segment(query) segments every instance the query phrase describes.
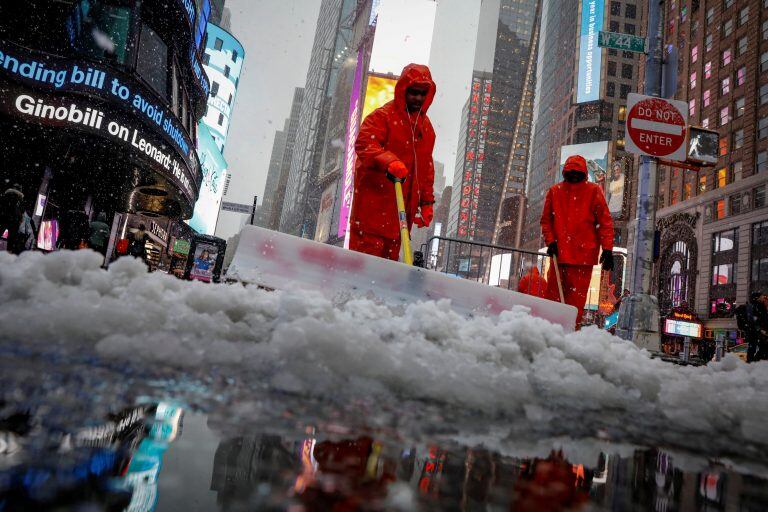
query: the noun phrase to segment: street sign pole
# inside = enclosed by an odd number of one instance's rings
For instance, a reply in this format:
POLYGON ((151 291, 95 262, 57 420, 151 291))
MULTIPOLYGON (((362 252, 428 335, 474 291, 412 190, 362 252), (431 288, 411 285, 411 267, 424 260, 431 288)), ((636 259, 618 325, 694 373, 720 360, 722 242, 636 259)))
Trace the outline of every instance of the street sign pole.
MULTIPOLYGON (((656 217, 657 159, 653 157, 642 155, 640 159, 638 182, 637 209, 633 228, 634 240, 633 259, 631 263, 630 296, 622 301, 616 333, 623 338, 632 341, 639 346, 654 351, 660 351, 659 326, 659 311, 657 298, 652 293, 653 251, 656 217)), ((662 0, 650 0, 648 18, 648 50, 645 69, 645 95, 661 96, 662 74, 662 33, 661 8, 662 0)))

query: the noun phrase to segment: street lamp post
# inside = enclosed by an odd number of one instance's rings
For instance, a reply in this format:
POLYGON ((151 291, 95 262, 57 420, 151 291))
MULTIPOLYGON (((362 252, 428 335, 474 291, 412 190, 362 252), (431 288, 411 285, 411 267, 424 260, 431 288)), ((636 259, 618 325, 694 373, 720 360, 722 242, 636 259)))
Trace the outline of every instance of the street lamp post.
MULTIPOLYGON (((630 282, 631 295, 623 300, 620 307, 617 334, 623 338, 632 341, 641 347, 655 351, 659 351, 659 311, 657 298, 651 294, 652 288, 653 254, 657 203, 656 199, 657 169, 657 158, 643 155, 640 159, 636 215, 633 229, 634 237, 634 246, 630 282)), ((657 97, 661 95, 662 81, 663 50, 662 37, 663 33, 662 12, 663 0, 648 0, 648 50, 645 69, 645 94, 657 97)))

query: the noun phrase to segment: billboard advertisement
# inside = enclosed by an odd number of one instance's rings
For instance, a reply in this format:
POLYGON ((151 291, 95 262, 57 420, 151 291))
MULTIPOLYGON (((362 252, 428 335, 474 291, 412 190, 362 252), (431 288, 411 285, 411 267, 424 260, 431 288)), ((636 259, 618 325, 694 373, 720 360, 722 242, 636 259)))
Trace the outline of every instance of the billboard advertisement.
POLYGON ((195 280, 199 280, 205 282, 211 282, 213 279, 213 273, 218 255, 218 247, 213 244, 198 243, 196 247, 191 269, 190 272, 190 279, 195 280))
POLYGON ((578 78, 576 103, 581 103, 598 100, 600 95, 600 83, 602 59, 602 50, 598 45, 598 35, 603 27, 605 0, 581 0, 581 17, 579 37, 579 51, 578 78))
POLYGON ((405 65, 412 63, 428 64, 430 57, 437 3, 433 0, 386 0, 379 3, 377 13, 376 32, 370 62, 369 71, 380 74, 400 74, 405 65))
POLYGON ((395 88, 399 77, 370 75, 368 78, 366 86, 362 117, 363 120, 373 111, 394 99, 395 88))
POLYGON ((193 217, 186 223, 200 234, 213 235, 215 230, 222 198, 227 165, 207 127, 201 121, 198 125, 198 155, 201 163, 202 179, 199 197, 195 205, 193 217))
POLYGON ((336 196, 338 181, 335 181, 327 186, 322 195, 320 201, 320 206, 317 219, 317 225, 315 235, 315 241, 326 242, 330 236, 334 207, 334 201, 336 196))
POLYGON ((345 145, 343 176, 341 187, 341 194, 340 215, 337 236, 341 238, 347 235, 354 188, 354 176, 356 157, 354 146, 359 132, 360 122, 360 114, 362 99, 361 95, 364 61, 363 50, 358 52, 357 64, 351 93, 345 145))
POLYGON ((606 176, 608 167, 609 151, 609 141, 598 142, 562 146, 561 150, 560 167, 561 173, 566 160, 571 156, 581 155, 587 162, 589 181, 601 185, 605 191, 606 176))

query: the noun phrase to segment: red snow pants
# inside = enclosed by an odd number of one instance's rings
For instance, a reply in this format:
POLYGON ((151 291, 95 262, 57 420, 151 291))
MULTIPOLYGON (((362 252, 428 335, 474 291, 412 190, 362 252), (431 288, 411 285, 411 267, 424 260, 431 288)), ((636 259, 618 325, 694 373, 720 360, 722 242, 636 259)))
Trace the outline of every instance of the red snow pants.
MULTIPOLYGON (((559 264, 564 296, 566 304, 576 307, 578 311, 576 322, 576 328, 580 326, 582 320, 593 269, 593 265, 579 265, 559 264)), ((547 299, 559 302, 560 298, 554 264, 550 264, 547 279, 547 299)))
POLYGON ((401 239, 390 239, 381 236, 352 229, 350 233, 350 244, 349 246, 351 250, 395 261, 399 261, 401 243, 401 239))

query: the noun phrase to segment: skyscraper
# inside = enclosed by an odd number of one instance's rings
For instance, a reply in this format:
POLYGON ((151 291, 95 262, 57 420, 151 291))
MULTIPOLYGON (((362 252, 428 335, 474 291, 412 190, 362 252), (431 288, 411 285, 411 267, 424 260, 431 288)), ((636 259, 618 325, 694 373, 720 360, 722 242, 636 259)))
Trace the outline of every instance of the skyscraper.
POLYGON ((268 227, 275 201, 286 147, 289 125, 290 121, 286 118, 284 129, 276 132, 273 144, 267 178, 264 191, 262 198, 262 203, 257 213, 255 224, 262 227, 268 227))
POLYGON ((342 64, 333 60, 347 45, 350 28, 342 24, 342 20, 354 13, 358 0, 322 0, 304 93, 295 144, 285 190, 285 198, 279 226, 280 231, 304 237, 313 238, 320 204, 321 190, 317 183, 323 144, 335 81, 342 64))
MULTIPOLYGON (((484 242, 493 241, 498 210, 504 191, 508 162, 512 153, 513 138, 521 109, 521 103, 531 99, 525 92, 529 86, 528 73, 531 59, 535 59, 535 29, 537 22, 539 0, 485 0, 481 7, 474 67, 469 101, 465 108, 463 129, 454 179, 454 193, 452 198, 450 227, 455 230, 452 234, 460 238, 484 242)), ((528 118, 521 118, 520 122, 528 122, 528 118)))
POLYGON ((286 135, 285 147, 276 188, 273 195, 272 206, 270 214, 269 222, 265 227, 275 230, 279 229, 281 219, 284 206, 285 191, 294 151, 296 138, 299 126, 299 119, 302 109, 304 94, 304 88, 296 88, 294 94, 289 117, 286 121, 285 129, 286 135))
POLYGON ((698 172, 673 166, 659 166, 657 228, 659 235, 659 258, 656 268, 655 285, 662 317, 670 316, 673 308, 683 308, 700 319, 704 327, 703 336, 710 339, 722 332, 730 343, 738 338, 733 306, 747 302, 751 292, 768 293, 768 203, 765 196, 768 183, 768 8, 764 0, 727 0, 720 2, 695 2, 695 7, 686 10, 683 4, 665 3, 665 19, 676 20, 665 27, 665 45, 680 47, 676 99, 688 102, 689 123, 719 132, 718 160, 715 164, 698 172))

